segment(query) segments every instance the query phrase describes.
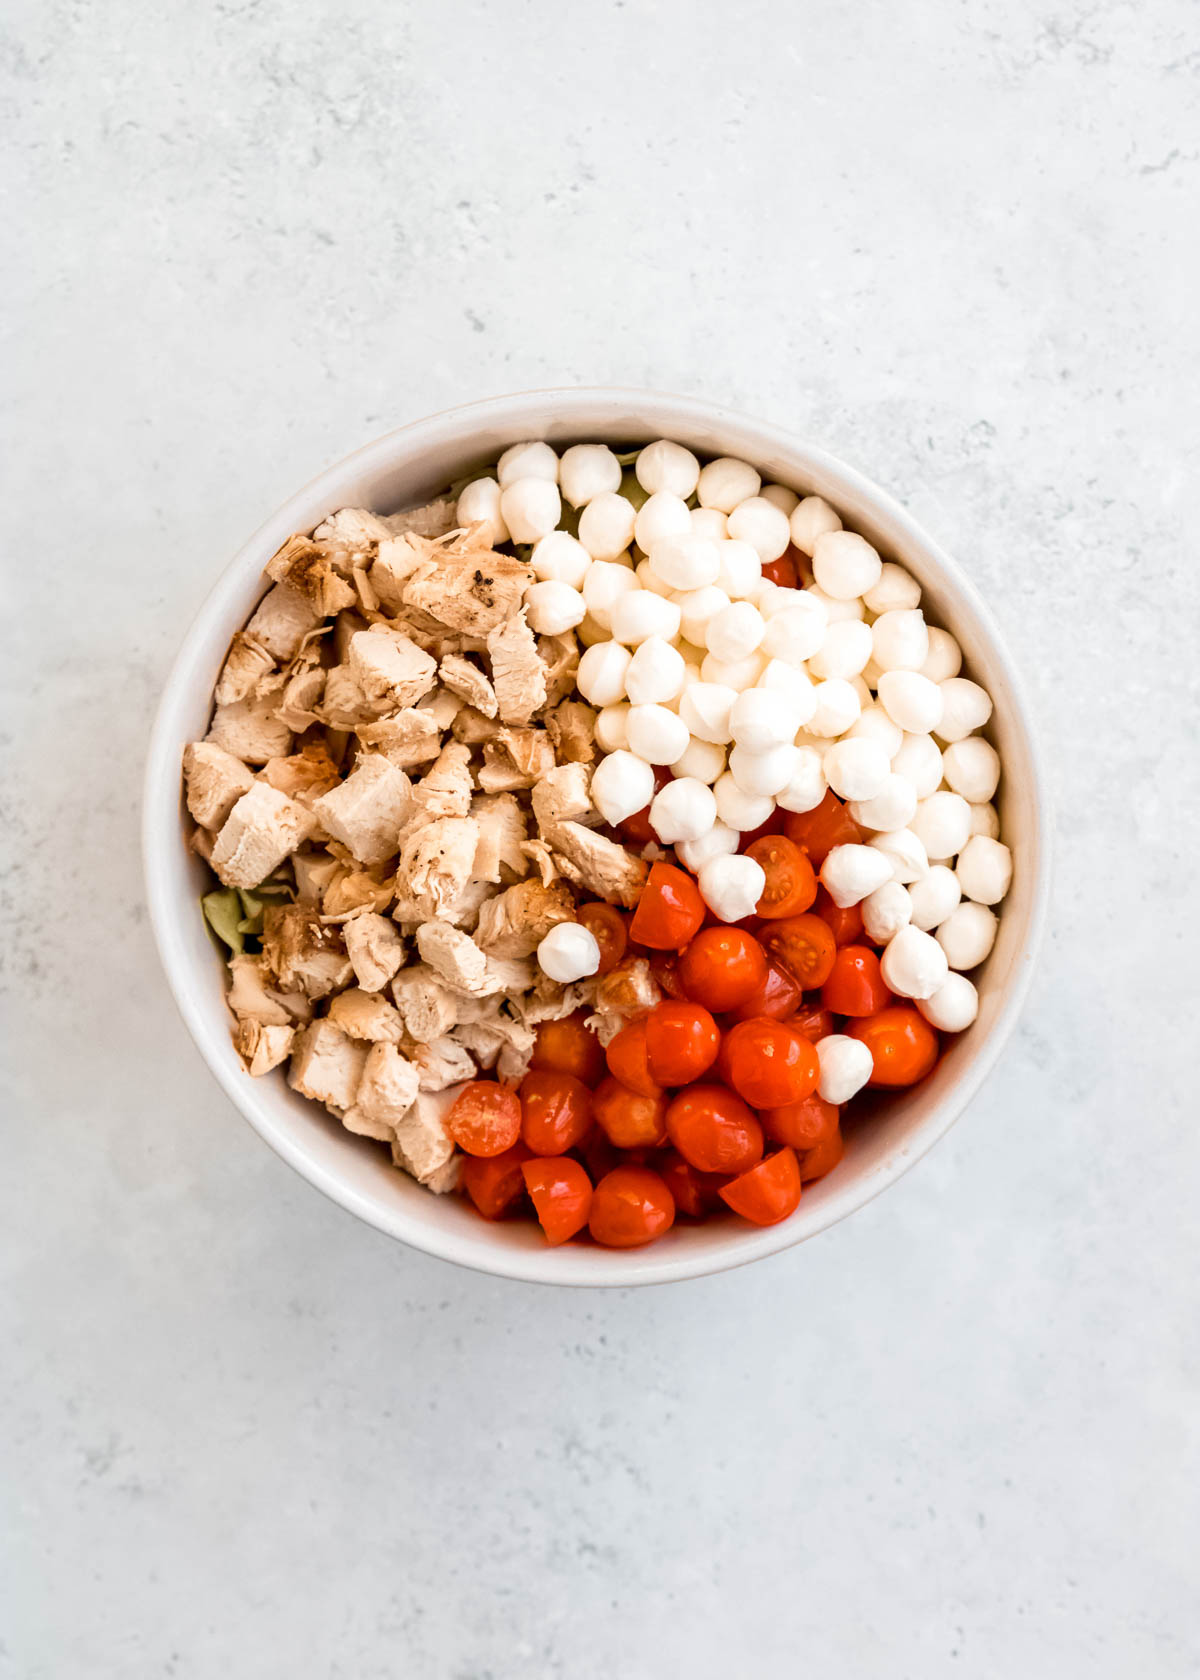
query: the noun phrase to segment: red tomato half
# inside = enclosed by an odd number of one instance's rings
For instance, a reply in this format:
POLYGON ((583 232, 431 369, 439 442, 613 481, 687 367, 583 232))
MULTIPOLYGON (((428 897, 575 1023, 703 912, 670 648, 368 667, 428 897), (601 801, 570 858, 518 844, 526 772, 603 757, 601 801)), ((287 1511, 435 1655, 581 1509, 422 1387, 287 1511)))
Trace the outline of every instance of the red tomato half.
POLYGON ((701 1218, 717 1203, 719 1189, 725 1181, 723 1175, 701 1172, 674 1150, 670 1150, 659 1160, 658 1169, 672 1196, 677 1213, 694 1218, 701 1218))
POLYGON ((756 839, 746 850, 746 854, 759 864, 766 876, 764 891, 756 906, 756 916, 772 919, 796 915, 809 909, 817 895, 817 879, 807 854, 785 835, 779 834, 756 839))
POLYGON ((836 945, 832 932, 824 921, 810 912, 768 923, 763 927, 762 940, 768 955, 789 971, 805 991, 822 986, 832 970, 836 954, 836 945))
POLYGON ((651 865, 648 878, 630 925, 629 933, 634 941, 651 949, 674 951, 682 950, 699 930, 704 921, 705 907, 694 879, 683 870, 661 861, 651 865))
POLYGON ((821 991, 822 1004, 831 1013, 849 1017, 870 1017, 885 1007, 892 999, 892 993, 882 978, 879 956, 868 946, 849 944, 838 950, 832 970, 821 991))
POLYGON ((786 1023, 795 1030, 800 1032, 814 1044, 820 1039, 834 1033, 834 1023, 832 1015, 826 1010, 810 1005, 800 1007, 796 1014, 786 1019, 786 1023))
POLYGON ((613 1145, 621 1149, 656 1148, 666 1141, 665 1119, 667 1103, 664 1094, 646 1095, 632 1091, 613 1079, 604 1080, 593 1095, 593 1111, 595 1120, 613 1145))
POLYGON ((762 577, 782 587, 796 588, 799 580, 796 551, 790 544, 783 554, 773 561, 762 563, 762 577))
POLYGON ((521 1122, 521 1104, 516 1092, 494 1081, 474 1081, 464 1086, 446 1116, 445 1125, 450 1137, 468 1154, 479 1157, 495 1157, 510 1149, 519 1138, 521 1122))
POLYGON ((720 1034, 712 1015, 700 1005, 685 1001, 673 1001, 658 1004, 644 1021, 644 1032, 650 1075, 659 1085, 677 1087, 701 1078, 716 1059, 720 1042, 720 1034))
POLYGON ((834 903, 827 890, 822 886, 817 893, 813 906, 814 913, 828 924, 838 946, 859 942, 863 935, 863 920, 861 904, 840 908, 834 903))
POLYGON ((646 1019, 642 1018, 621 1029, 608 1044, 606 1052, 607 1065, 613 1078, 630 1091, 652 1097, 659 1094, 662 1082, 655 1079, 649 1068, 646 1019))
POLYGON ((816 1088, 819 1066, 815 1048, 806 1038, 779 1022, 770 1020, 756 1020, 735 1024, 726 1037, 725 1051, 730 1080, 738 1094, 754 1108, 769 1108, 800 1101, 816 1088))
POLYGON ((928 1074, 938 1061, 939 1042, 936 1032, 913 1006, 895 1005, 881 1010, 870 1018, 853 1022, 846 1027, 848 1034, 866 1044, 872 1055, 873 1063, 872 1086, 892 1088, 912 1085, 928 1074))
POLYGON ((523 1141, 535 1155, 546 1157, 561 1155, 578 1144, 588 1132, 592 1115, 592 1094, 580 1080, 566 1074, 534 1069, 525 1075, 518 1089, 522 1113, 521 1134, 523 1141))
POLYGON ((812 810, 803 814, 789 813, 785 821, 785 834, 806 851, 814 868, 819 870, 830 850, 836 845, 861 842, 864 833, 850 817, 843 804, 831 790, 827 791, 820 804, 812 810))
POLYGON ((717 925, 701 930, 684 951, 678 966, 678 975, 688 998, 719 1014, 739 1006, 764 982, 767 964, 763 948, 755 937, 741 929, 717 925))
POLYGON ((597 1183, 593 1193, 588 1227, 595 1241, 605 1246, 620 1248, 641 1246, 663 1235, 674 1222, 675 1210, 669 1189, 659 1174, 644 1166, 624 1165, 615 1168, 597 1183))
POLYGON ((802 1151, 815 1148, 838 1128, 840 1109, 835 1105, 827 1102, 814 1090, 809 1096, 797 1102, 764 1110, 760 1116, 765 1133, 775 1142, 802 1151))
POLYGON ((736 1009, 729 1012, 735 1021, 759 1018, 786 1019, 793 1016, 800 1006, 802 997, 800 985, 784 967, 770 960, 763 982, 749 998, 736 1009))
POLYGON ((512 1149, 491 1158, 464 1156, 462 1168, 462 1187, 480 1214, 490 1220, 501 1218, 519 1196, 523 1190, 522 1165, 529 1157, 529 1151, 519 1140, 512 1149))
POLYGON ((536 1159, 522 1163, 521 1172, 548 1245, 556 1246, 568 1240, 587 1224, 593 1193, 591 1183, 583 1167, 575 1160, 565 1157, 536 1159))
POLYGON ((727 1174, 745 1170, 761 1157, 763 1146, 762 1127, 744 1101, 723 1086, 712 1084, 696 1084, 688 1087, 671 1102, 666 1115, 667 1130, 673 1144, 686 1161, 701 1172, 727 1174))
POLYGON ((802 1182, 807 1183, 823 1177, 838 1165, 844 1156, 844 1144, 840 1128, 835 1127, 817 1144, 804 1152, 800 1159, 800 1171, 802 1182))
POLYGON ((608 974, 623 958, 627 945, 627 933, 625 920, 620 911, 610 904, 596 902, 582 905, 577 914, 577 921, 594 935, 600 950, 600 965, 597 972, 602 975, 608 974))
POLYGON ((795 1154, 790 1148, 783 1148, 723 1187, 718 1194, 738 1214, 757 1225, 766 1226, 777 1224, 791 1215, 799 1204, 802 1186, 800 1168, 795 1154))
POLYGON ((602 1076, 605 1065, 604 1050, 595 1034, 585 1023, 586 1011, 579 1011, 560 1020, 543 1022, 537 1028, 535 1045, 530 1064, 532 1068, 563 1073, 578 1079, 591 1088, 602 1076))

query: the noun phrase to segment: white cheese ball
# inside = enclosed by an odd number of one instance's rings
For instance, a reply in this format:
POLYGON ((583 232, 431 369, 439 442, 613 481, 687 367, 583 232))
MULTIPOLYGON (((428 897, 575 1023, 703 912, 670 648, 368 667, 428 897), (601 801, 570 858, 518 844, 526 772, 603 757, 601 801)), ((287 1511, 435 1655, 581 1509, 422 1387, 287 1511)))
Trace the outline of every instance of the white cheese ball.
POLYGON ((698 840, 712 828, 716 820, 716 802, 711 787, 701 780, 684 776, 669 781, 654 797, 651 803, 648 821, 664 845, 698 840))
POLYGON ((655 795, 654 773, 649 762, 628 750, 618 748, 602 759, 595 769, 590 786, 590 797, 597 810, 608 824, 615 826, 648 806, 655 795))
POLYGON ((611 633, 610 629, 600 625, 588 614, 577 628, 575 634, 584 648, 589 648, 597 644, 611 640, 611 633))
POLYGON ((693 735, 681 757, 670 766, 674 777, 690 777, 711 786, 726 769, 726 755, 724 747, 693 735))
POLYGON ((530 559, 531 568, 538 580, 562 582, 574 589, 580 589, 592 563, 591 557, 575 537, 563 530, 553 530, 540 539, 534 547, 530 559))
POLYGON ((882 563, 876 550, 858 533, 841 530, 823 533, 816 541, 812 556, 813 574, 817 585, 823 592, 836 599, 848 600, 860 597, 877 584, 880 578, 882 563))
POLYGON ((990 743, 978 736, 971 736, 948 745, 943 756, 943 775, 950 788, 973 804, 984 804, 991 800, 997 788, 1001 769, 999 756, 990 743))
POLYGON ((559 479, 563 496, 574 507, 578 508, 586 505, 601 493, 617 491, 621 481, 622 470, 615 454, 608 446, 600 444, 578 444, 567 449, 562 456, 559 471, 559 479))
POLYGON ((630 646, 636 646, 653 636, 671 642, 680 630, 680 608, 676 603, 650 591, 636 588, 619 596, 610 609, 610 621, 614 639, 630 646))
POLYGON ((980 834, 992 839, 998 839, 1000 832, 1000 820, 994 804, 989 802, 980 804, 972 803, 971 810, 971 835, 980 834))
POLYGON ((834 509, 820 496, 813 495, 802 498, 790 514, 790 538, 795 547, 810 558, 813 554, 816 542, 822 535, 842 529, 842 521, 834 509))
POLYGON ((961 974, 951 972, 938 990, 929 997, 917 1001, 917 1009, 931 1025, 942 1031, 956 1033, 966 1030, 977 1018, 979 1003, 977 990, 971 981, 961 974))
POLYGON ((619 598, 638 589, 637 579, 629 568, 610 561, 594 561, 589 568, 582 585, 582 594, 588 613, 593 620, 611 631, 612 627, 612 611, 619 598))
POLYGON ((728 531, 726 515, 716 508, 697 507, 690 509, 690 522, 692 534, 717 542, 727 539, 728 531))
POLYGON ((752 603, 742 600, 721 609, 708 621, 705 646, 716 658, 730 663, 740 661, 756 651, 762 644, 766 626, 759 612, 752 603))
POLYGON ((825 610, 827 622, 832 623, 853 620, 863 621, 865 617, 865 608, 862 599, 857 597, 845 599, 835 597, 816 587, 811 587, 802 592, 820 603, 825 610))
POLYGON ((889 880, 865 897, 861 905, 864 929, 870 939, 881 944, 889 942, 900 929, 912 920, 912 906, 909 890, 894 880, 889 880))
POLYGON ((637 513, 634 532, 637 545, 648 555, 657 543, 673 536, 689 535, 691 531, 690 511, 685 500, 669 491, 660 491, 649 496, 637 513))
POLYGON ((871 656, 872 644, 872 629, 861 621, 847 620, 828 624, 820 647, 807 661, 810 674, 820 679, 839 678, 849 680, 859 675, 871 656))
POLYGON ((815 809, 824 797, 827 786, 823 771, 821 753, 808 746, 797 746, 792 776, 785 788, 776 795, 776 803, 788 812, 802 813, 815 809))
POLYGON ((716 799, 718 816, 723 823, 742 833, 756 829, 769 819, 774 809, 774 800, 768 797, 745 794, 738 786, 732 775, 727 770, 714 785, 714 794, 716 799))
POLYGON ((872 659, 879 673, 898 670, 919 671, 928 654, 928 633, 923 613, 917 608, 885 611, 878 616, 871 627, 872 643, 872 659))
POLYGON ((514 543, 536 543, 556 526, 562 513, 562 502, 558 493, 558 485, 545 478, 517 478, 500 491, 500 512, 514 543))
POLYGON ((668 703, 682 693, 686 679, 686 665, 679 651, 663 638, 652 636, 641 642, 634 653, 625 677, 625 691, 633 706, 668 703))
POLYGON ((509 531, 501 511, 501 485, 491 478, 480 478, 465 486, 458 499, 455 517, 458 525, 464 527, 480 524, 484 527, 482 535, 485 542, 492 547, 509 540, 509 531))
POLYGON ((982 835, 976 835, 968 839, 957 860, 956 871, 964 896, 980 904, 988 906, 998 903, 1005 897, 1011 884, 1013 867, 1011 852, 1007 845, 982 835))
POLYGON ((928 726, 929 730, 937 734, 944 742, 951 743, 964 739, 984 726, 990 718, 993 707, 991 698, 983 688, 968 679, 955 677, 943 681, 938 687, 942 702, 942 708, 937 722, 928 726))
POLYGON ((868 609, 875 614, 882 615, 889 612, 914 609, 920 604, 921 588, 914 578, 902 567, 892 562, 883 562, 878 582, 864 594, 864 600, 868 609))
POLYGON ((780 745, 758 753, 751 752, 743 746, 735 746, 729 754, 729 770, 741 791, 749 795, 775 798, 788 786, 798 766, 800 750, 792 745, 780 745))
POLYGON ((909 827, 874 835, 868 842, 869 846, 879 851, 889 862, 892 878, 902 884, 908 885, 924 877, 928 869, 928 859, 923 844, 909 827))
POLYGON ((579 540, 594 560, 613 561, 628 548, 633 539, 636 514, 633 504, 624 497, 612 491, 604 491, 593 498, 584 509, 579 520, 579 540))
POLYGON ((850 799, 848 807, 852 819, 864 827, 881 833, 908 827, 918 808, 917 794, 906 778, 889 772, 879 792, 867 800, 850 799))
POLYGON ((598 973, 600 964, 600 952, 598 943, 590 930, 575 922, 561 922, 552 927, 537 947, 537 958, 540 967, 549 978, 564 985, 598 973))
POLYGON ((881 706, 875 703, 863 704, 860 715, 847 732, 850 738, 874 740, 881 744, 891 760, 901 750, 904 738, 903 732, 888 716, 881 706))
POLYGON ((679 714, 693 735, 706 742, 724 745, 732 739, 730 717, 732 708, 738 697, 738 691, 725 685, 702 682, 689 685, 680 698, 679 714))
POLYGON ((601 751, 609 754, 628 747, 628 721, 629 705, 623 701, 600 708, 597 714, 594 726, 594 738, 601 751))
POLYGON ((769 579, 761 577, 750 597, 764 618, 769 620, 778 613, 792 608, 810 592, 778 584, 769 579))
POLYGON ((788 515, 759 494, 739 502, 728 516, 728 532, 732 539, 748 543, 756 552, 761 562, 770 563, 783 555, 789 545, 790 535, 788 515))
POLYGON ((629 751, 650 765, 669 765, 678 760, 686 749, 690 738, 687 726, 678 715, 662 704, 636 703, 631 706, 628 721, 629 751))
POLYGON ((861 715, 862 705, 858 695, 851 683, 845 679, 834 678, 816 683, 814 690, 816 703, 813 713, 806 726, 809 733, 816 737, 829 738, 840 736, 850 729, 861 715))
POLYGON ((891 863, 884 855, 869 846, 850 843, 832 847, 821 867, 820 879, 838 908, 847 908, 860 902, 893 876, 891 863))
POLYGON ((779 696, 790 707, 798 729, 804 727, 812 717, 817 705, 816 688, 804 671, 779 659, 771 659, 757 680, 756 687, 779 696))
POLYGON ((548 580, 536 583, 526 592, 525 603, 529 627, 540 635, 554 636, 562 634, 580 624, 587 614, 587 606, 583 594, 563 582, 548 580))
POLYGON ((677 592, 672 595, 680 608, 682 633, 687 640, 701 649, 705 648, 709 625, 715 616, 730 604, 730 598, 724 590, 714 583, 694 590, 677 592))
POLYGON ((559 475, 559 463, 557 455, 550 445, 542 441, 527 441, 512 445, 500 456, 498 467, 499 486, 506 488, 524 478, 534 478, 557 484, 559 475))
POLYGON ((613 705, 625 698, 625 682, 632 656, 629 651, 619 644, 609 640, 587 647, 580 660, 575 686, 586 701, 597 707, 613 705))
POLYGON ((878 686, 878 698, 890 717, 907 733, 928 734, 936 730, 942 721, 943 701, 941 688, 915 671, 889 671, 881 675, 878 686))
POLYGON ((757 651, 738 661, 722 660, 712 653, 707 653, 700 668, 703 682, 720 684, 735 688, 739 693, 755 686, 766 667, 767 659, 757 651))
POLYGON ((748 689, 739 694, 731 708, 729 719, 732 741, 751 752, 765 752, 774 747, 793 744, 798 727, 792 709, 775 692, 759 689, 748 689))
POLYGON ((932 865, 925 876, 908 888, 912 909, 911 919, 914 925, 924 931, 932 931, 942 924, 962 900, 960 885, 954 871, 941 863, 932 865))
POLYGON ((640 561, 634 570, 640 588, 660 596, 665 599, 675 599, 675 592, 654 573, 648 558, 640 561))
POLYGON ((652 571, 673 589, 690 592, 715 583, 720 571, 718 542, 692 534, 664 538, 655 544, 649 555, 652 571))
POLYGON ((789 517, 799 503, 800 497, 796 492, 778 483, 772 483, 763 487, 761 493, 762 497, 773 505, 781 509, 789 517))
POLYGON ((954 637, 946 630, 930 626, 928 630, 928 653, 920 672, 932 681, 940 683, 959 674, 962 664, 961 648, 954 637))
POLYGON ((733 923, 752 915, 765 890, 766 880, 762 867, 751 857, 733 854, 714 858, 703 865, 697 878, 700 894, 708 907, 722 922, 733 923))
POLYGON ((696 456, 688 449, 670 440, 660 439, 642 449, 636 459, 634 470, 638 483, 651 495, 661 492, 668 492, 686 501, 696 489, 700 473, 700 465, 696 456))
POLYGON ((966 901, 958 905, 937 929, 936 938, 946 954, 950 968, 959 971, 967 971, 975 968, 987 958, 993 946, 999 921, 992 911, 982 904, 966 901))
POLYGON ((708 508, 716 508, 727 516, 742 502, 757 495, 761 485, 761 478, 758 472, 746 462, 734 458, 722 457, 711 462, 701 470, 696 488, 700 506, 708 508))
POLYGON ((700 869, 714 858, 736 854, 741 843, 741 834, 718 819, 707 833, 697 840, 676 843, 676 853, 681 863, 694 874, 698 874, 700 869))
POLYGON ((717 584, 731 599, 749 599, 762 583, 761 561, 753 547, 745 541, 726 539, 718 542, 719 568, 717 584))
POLYGON ((869 740, 848 739, 834 744, 824 755, 823 768, 828 785, 843 800, 864 801, 872 799, 883 790, 891 773, 889 756, 880 744, 869 740))
POLYGON ((960 795, 940 789, 919 802, 916 815, 908 826, 920 839, 930 860, 943 860, 955 857, 966 846, 970 832, 970 813, 968 803, 960 795))
POLYGON ((818 1093, 824 1101, 837 1105, 845 1104, 867 1085, 873 1073, 873 1057, 869 1048, 859 1040, 843 1034, 829 1034, 815 1043, 819 1066, 818 1093))
POLYGON ((945 982, 948 972, 947 958, 942 948, 933 937, 910 924, 900 929, 885 948, 881 962, 882 977, 891 990, 899 996, 914 999, 929 998, 945 982))
POLYGON ((818 652, 822 647, 829 625, 826 610, 810 591, 791 591, 792 601, 768 615, 762 645, 770 657, 798 666, 818 652))
POLYGON ((892 757, 892 767, 894 772, 905 777, 913 786, 919 799, 927 797, 940 787, 943 775, 941 751, 929 734, 902 733, 901 744, 892 757))

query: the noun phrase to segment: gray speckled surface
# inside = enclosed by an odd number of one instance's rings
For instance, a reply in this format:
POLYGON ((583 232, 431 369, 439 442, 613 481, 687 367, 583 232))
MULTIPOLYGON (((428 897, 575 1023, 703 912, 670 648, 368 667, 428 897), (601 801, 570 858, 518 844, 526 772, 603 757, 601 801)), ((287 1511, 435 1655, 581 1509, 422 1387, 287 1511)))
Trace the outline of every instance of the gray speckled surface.
POLYGON ((1187 911, 1200 795, 1197 743, 1197 47, 1190 4, 783 5, 324 4, 276 0, 197 7, 19 0, 4 45, 4 112, 14 184, 3 263, 16 314, 4 407, 10 646, 4 664, 4 1247, 6 1535, 0 1673, 28 1680, 221 1674, 443 1677, 851 1674, 862 1677, 1195 1675, 1200 1658, 1189 1558, 1197 1554, 1195 950, 1187 911), (1059 855, 1050 939, 1030 1011, 993 1079, 948 1141, 898 1187, 830 1235, 764 1266, 681 1287, 597 1296, 488 1282, 396 1248, 322 1201, 261 1146, 211 1083, 165 995, 142 909, 135 815, 149 713, 174 647, 218 567, 262 517, 325 463, 399 421, 491 391, 571 382, 648 384, 711 395, 810 433, 898 492, 974 573, 1019 652, 1042 719, 1058 801, 1059 855))

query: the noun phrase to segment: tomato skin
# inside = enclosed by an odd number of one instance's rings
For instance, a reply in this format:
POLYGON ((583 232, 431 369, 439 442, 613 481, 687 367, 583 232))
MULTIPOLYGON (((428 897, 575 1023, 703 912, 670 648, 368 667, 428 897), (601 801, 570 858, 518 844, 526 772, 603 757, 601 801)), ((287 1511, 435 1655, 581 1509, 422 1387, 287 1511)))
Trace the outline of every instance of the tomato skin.
POLYGON ((805 991, 822 986, 832 970, 837 950, 833 934, 826 923, 816 915, 807 912, 768 923, 764 928, 762 939, 767 954, 790 972, 805 991))
POLYGON ((674 1222, 675 1208, 669 1189, 660 1174, 645 1166, 623 1165, 615 1168, 594 1187, 588 1224, 592 1237, 603 1246, 621 1248, 641 1246, 662 1236, 674 1222))
POLYGON ((584 1169, 578 1162, 566 1157, 536 1159, 522 1163, 521 1172, 547 1243, 551 1246, 558 1246, 573 1236, 587 1224, 593 1193, 592 1185, 584 1169))
POLYGON ((717 925, 701 930, 684 951, 679 961, 678 974, 687 997, 703 1005, 715 1014, 725 1013, 741 1004, 764 982, 768 960, 762 946, 754 936, 739 929, 717 925))
POLYGON ((557 1156, 578 1145, 586 1135, 592 1123, 592 1100, 590 1091, 574 1076, 542 1070, 532 1070, 525 1075, 518 1088, 522 1114, 521 1138, 534 1155, 545 1157, 557 1156))
POLYGON ((467 1155, 463 1159, 461 1186, 483 1218, 493 1220, 501 1218, 521 1194, 524 1184, 521 1171, 523 1163, 529 1158, 529 1150, 519 1140, 512 1148, 497 1156, 486 1158, 467 1155))
POLYGON ((719 1188, 725 1181, 722 1175, 701 1172, 674 1150, 670 1150, 660 1160, 657 1168, 666 1183, 675 1204, 677 1214, 701 1219, 717 1203, 719 1188))
POLYGON ((537 1027, 535 1045, 530 1064, 533 1069, 564 1073, 577 1079, 590 1088, 602 1077, 605 1066, 604 1050, 595 1034, 585 1024, 586 1012, 582 1010, 560 1020, 543 1022, 537 1027))
POLYGON ((801 1004, 802 994, 799 984, 787 970, 774 961, 768 961, 766 975, 760 987, 736 1009, 728 1012, 733 1022, 758 1018, 785 1019, 793 1016, 801 1004))
POLYGON ((445 1125, 450 1137, 468 1154, 479 1157, 495 1157, 512 1148, 519 1138, 521 1122, 521 1104, 516 1092, 494 1081, 479 1080, 465 1085, 446 1116, 445 1125))
POLYGON ((838 908, 823 885, 818 891, 813 906, 814 912, 830 927, 838 948, 848 944, 861 942, 864 932, 862 909, 861 904, 838 908))
POLYGON ((786 1020, 786 1024, 800 1032, 814 1044, 821 1038, 828 1036, 834 1032, 834 1021, 831 1013, 814 1005, 802 1006, 798 1012, 786 1020))
POLYGON ((769 1020, 755 1020, 736 1024, 731 1028, 725 1040, 730 1080, 737 1093, 754 1108, 769 1108, 800 1101, 816 1088, 819 1072, 819 1065, 815 1049, 807 1039, 780 1022, 769 1020))
POLYGON ((624 820, 616 828, 617 839, 635 851, 650 843, 657 843, 657 837, 649 822, 650 805, 647 805, 624 820))
POLYGON ((939 1042, 936 1032, 914 1007, 897 1004, 883 1009, 869 1018, 848 1024, 847 1033, 865 1044, 872 1053, 873 1073, 869 1083, 872 1087, 897 1088, 910 1086, 926 1076, 937 1063, 939 1052, 939 1042))
POLYGON ((714 1084, 690 1085, 674 1099, 667 1110, 666 1121, 668 1136, 684 1160, 701 1172, 727 1175, 745 1170, 760 1159, 763 1151, 763 1133, 761 1125, 744 1101, 723 1086, 714 1084))
POLYGON ((762 578, 783 587, 797 588, 799 577, 794 548, 790 544, 783 554, 773 561, 762 563, 762 578))
POLYGON ((777 1143, 802 1152, 816 1147, 838 1128, 840 1111, 838 1106, 827 1102, 814 1090, 809 1096, 796 1102, 763 1110, 759 1117, 767 1136, 777 1143))
POLYGON ((791 1215, 799 1204, 802 1188, 801 1169, 793 1150, 784 1147, 723 1187, 718 1194, 739 1215, 757 1225, 766 1226, 777 1224, 791 1215))
POLYGON ((652 977, 662 993, 667 997, 682 1001, 686 996, 678 974, 678 956, 673 953, 654 952, 649 956, 649 965, 652 977))
POLYGON ((697 1004, 685 1001, 659 1003, 645 1020, 644 1029, 650 1076, 661 1086, 680 1086, 701 1078, 716 1059, 720 1042, 719 1028, 708 1010, 697 1004))
POLYGON ((760 839, 783 834, 787 813, 780 807, 776 807, 769 818, 755 829, 742 832, 738 849, 741 854, 747 853, 750 847, 760 839))
POLYGON ((641 1018, 622 1028, 612 1039, 606 1049, 607 1064, 611 1076, 628 1090, 649 1097, 660 1094, 662 1086, 649 1069, 646 1018, 641 1018))
POLYGON ((613 1144, 599 1125, 594 1125, 577 1152, 582 1157, 585 1168, 593 1185, 615 1167, 622 1163, 622 1154, 613 1144))
POLYGON ((804 1152, 800 1159, 800 1175, 803 1183, 812 1182, 826 1175, 838 1165, 844 1156, 844 1143, 840 1128, 834 1128, 816 1145, 804 1152))
POLYGON ((594 935, 600 948, 600 965, 597 971, 600 975, 607 975, 623 958, 627 947, 628 939, 625 920, 620 911, 611 905, 598 902, 582 905, 577 914, 577 921, 594 935))
POLYGON ((653 1148, 661 1146, 666 1140, 665 1120, 667 1100, 661 1091, 653 1095, 638 1094, 611 1078, 602 1082, 593 1097, 593 1113, 596 1122, 612 1144, 620 1149, 653 1148))
POLYGON ((784 835, 780 834, 756 839, 746 850, 746 854, 758 862, 766 877, 764 892, 756 906, 756 915, 761 918, 774 919, 794 915, 809 910, 817 895, 817 878, 806 853, 784 835))
POLYGON ((822 1004, 831 1013, 849 1017, 868 1017, 874 1015, 892 1001, 893 995, 882 977, 879 957, 872 948, 862 945, 848 944, 838 950, 832 970, 821 991, 822 1004))
POLYGON ((831 790, 827 790, 821 804, 807 813, 788 813, 785 819, 784 833, 807 853, 814 868, 819 870, 830 850, 836 845, 861 842, 864 831, 851 819, 842 802, 831 790))
POLYGON ((629 934, 638 943, 651 949, 681 951, 699 930, 704 921, 705 907, 695 880, 681 868, 661 862, 656 862, 651 866, 648 878, 630 925, 629 934))

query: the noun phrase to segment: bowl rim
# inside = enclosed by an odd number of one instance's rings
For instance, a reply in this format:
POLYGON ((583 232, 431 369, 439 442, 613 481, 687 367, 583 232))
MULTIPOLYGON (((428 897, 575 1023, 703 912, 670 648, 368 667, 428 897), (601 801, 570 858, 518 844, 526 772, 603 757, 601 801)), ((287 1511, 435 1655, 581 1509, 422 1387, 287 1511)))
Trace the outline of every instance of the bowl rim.
POLYGON ((144 774, 141 831, 144 879, 151 927, 173 1000, 206 1066, 235 1107, 279 1157, 331 1200, 375 1229, 424 1253, 489 1275, 565 1287, 636 1287, 700 1277, 738 1268, 795 1246, 850 1216, 900 1179, 947 1134, 991 1074, 1025 1005, 1045 934, 1050 885, 1052 832, 1044 760, 1023 682, 989 610, 970 579, 897 499, 855 468, 790 429, 701 398, 638 386, 539 387, 455 405, 391 429, 328 466, 299 489, 252 533, 218 575, 193 617, 164 682, 150 737, 144 774), (670 407, 678 421, 716 429, 728 424, 757 437, 763 449, 784 448, 872 505, 930 558, 950 587, 968 603, 987 637, 1007 685, 1007 710, 1028 757, 1032 781, 1031 885, 1026 936, 984 1043, 929 1117, 874 1170, 852 1181, 802 1228, 790 1221, 748 1233, 729 1248, 655 1259, 654 1248, 611 1254, 599 1250, 586 1275, 565 1278, 548 1274, 556 1250, 518 1249, 499 1244, 487 1255, 398 1208, 383 1210, 333 1172, 312 1161, 285 1128, 265 1113, 246 1081, 237 1082, 228 1063, 210 1053, 208 1024, 203 1018, 168 876, 169 851, 179 846, 178 716, 192 696, 191 669, 215 612, 268 542, 282 542, 316 499, 336 499, 347 479, 393 463, 405 447, 461 438, 520 413, 535 399, 559 410, 577 408, 579 425, 585 427, 589 409, 614 400, 670 407))

